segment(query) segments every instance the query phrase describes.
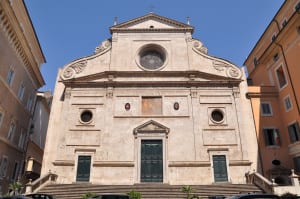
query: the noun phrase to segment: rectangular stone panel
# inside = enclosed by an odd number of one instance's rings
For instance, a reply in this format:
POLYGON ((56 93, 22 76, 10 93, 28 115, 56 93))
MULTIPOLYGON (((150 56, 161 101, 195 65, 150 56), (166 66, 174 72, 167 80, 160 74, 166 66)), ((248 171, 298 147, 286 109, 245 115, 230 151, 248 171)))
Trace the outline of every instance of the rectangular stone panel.
POLYGON ((75 95, 74 97, 73 95, 71 101, 72 105, 103 105, 104 103, 104 97, 100 95, 93 95, 87 96, 89 95, 83 96, 85 95, 79 96, 81 95, 75 95))
POLYGON ((114 109, 114 116, 135 116, 140 115, 140 111, 141 107, 140 102, 140 97, 138 96, 118 96, 115 98, 114 109))
POLYGON ((186 96, 164 96, 163 109, 164 115, 169 116, 189 116, 189 110, 188 97, 186 96))
POLYGON ((232 104, 232 100, 230 95, 200 95, 200 104, 232 104))
POLYGON ((216 130, 204 129, 203 132, 203 144, 206 145, 214 146, 221 145, 219 146, 226 145, 237 145, 237 137, 236 132, 232 129, 223 129, 225 130, 220 129, 216 130))
POLYGON ((100 130, 92 131, 86 131, 88 130, 83 131, 71 130, 67 133, 66 138, 66 145, 79 146, 99 146, 100 144, 100 139, 101 135, 100 134, 100 130))

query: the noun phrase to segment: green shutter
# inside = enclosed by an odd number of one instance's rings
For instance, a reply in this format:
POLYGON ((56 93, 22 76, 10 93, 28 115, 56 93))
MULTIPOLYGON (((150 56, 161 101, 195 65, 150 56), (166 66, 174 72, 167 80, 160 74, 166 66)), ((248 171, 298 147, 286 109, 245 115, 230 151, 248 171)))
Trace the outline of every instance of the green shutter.
POLYGON ((289 127, 288 125, 288 130, 290 138, 290 142, 292 143, 296 142, 296 134, 295 130, 294 125, 290 125, 289 127))

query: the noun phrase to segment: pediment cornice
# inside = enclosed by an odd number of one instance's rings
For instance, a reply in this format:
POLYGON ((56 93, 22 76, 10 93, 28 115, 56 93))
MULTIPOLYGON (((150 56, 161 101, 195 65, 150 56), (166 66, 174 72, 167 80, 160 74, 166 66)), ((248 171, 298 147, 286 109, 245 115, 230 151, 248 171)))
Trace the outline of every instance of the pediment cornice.
POLYGON ((130 86, 139 87, 170 87, 174 86, 189 87, 205 86, 209 87, 214 86, 237 86, 243 80, 220 76, 206 73, 199 71, 138 71, 107 71, 91 75, 64 80, 60 81, 67 86, 90 87, 126 87, 130 86), (152 78, 155 77, 155 80, 152 78))
POLYGON ((157 133, 161 134, 161 133, 166 135, 167 138, 170 131, 170 129, 163 125, 153 120, 151 120, 135 128, 133 131, 134 136, 136 137, 139 135, 137 134, 142 134, 157 133))
POLYGON ((130 20, 111 27, 110 30, 111 33, 118 32, 189 32, 193 33, 194 29, 194 27, 190 25, 174 20, 153 13, 149 13, 149 14, 130 20), (137 24, 144 22, 148 20, 154 20, 161 23, 170 25, 172 27, 170 28, 129 28, 137 24))

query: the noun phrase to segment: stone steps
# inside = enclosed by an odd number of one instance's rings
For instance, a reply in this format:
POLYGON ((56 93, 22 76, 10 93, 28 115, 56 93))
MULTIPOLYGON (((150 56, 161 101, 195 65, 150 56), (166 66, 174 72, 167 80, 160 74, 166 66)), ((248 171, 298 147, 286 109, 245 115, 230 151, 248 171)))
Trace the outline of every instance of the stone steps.
MULTIPOLYGON (((119 193, 123 194, 128 192, 132 190, 137 191, 142 193, 142 199, 184 199, 186 198, 186 194, 180 191, 183 185, 153 184, 148 184, 126 185, 98 185, 87 183, 75 183, 73 184, 55 184, 49 185, 42 189, 39 193, 47 193, 53 195, 58 199, 81 199, 82 194, 90 192, 99 194, 102 193, 119 193)), ((203 198, 208 198, 209 196, 220 195, 229 196, 234 195, 239 193, 262 192, 259 188, 253 185, 249 184, 233 184, 225 183, 223 184, 201 185, 197 185, 191 186, 193 190, 192 195, 197 195, 203 198)))

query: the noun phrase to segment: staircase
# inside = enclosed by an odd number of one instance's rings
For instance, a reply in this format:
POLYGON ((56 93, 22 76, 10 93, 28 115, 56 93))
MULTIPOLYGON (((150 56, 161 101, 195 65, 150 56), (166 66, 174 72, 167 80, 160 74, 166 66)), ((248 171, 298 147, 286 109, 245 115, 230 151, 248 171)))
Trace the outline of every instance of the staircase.
MULTIPOLYGON (((124 194, 132 190, 142 193, 142 199, 186 199, 186 194, 180 191, 183 185, 154 184, 148 184, 126 185, 97 185, 86 183, 80 184, 52 184, 45 187, 38 192, 43 193, 47 193, 53 195, 57 199, 81 199, 82 194, 90 192, 99 194, 100 193, 120 193, 124 194)), ((231 196, 240 193, 259 192, 263 191, 254 185, 250 184, 229 184, 224 184, 200 185, 191 186, 193 190, 192 195, 200 196, 203 198, 207 198, 210 196, 218 195, 231 196)))

